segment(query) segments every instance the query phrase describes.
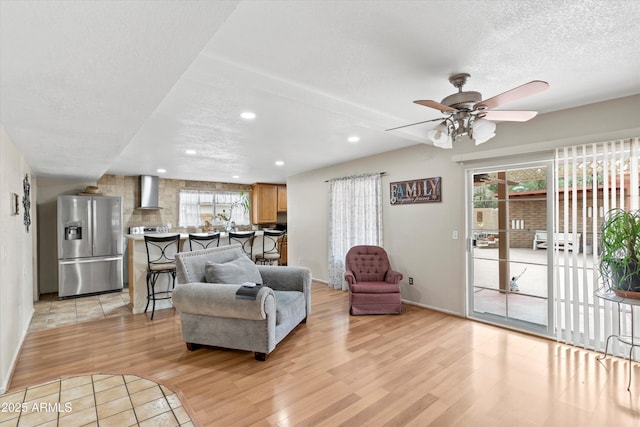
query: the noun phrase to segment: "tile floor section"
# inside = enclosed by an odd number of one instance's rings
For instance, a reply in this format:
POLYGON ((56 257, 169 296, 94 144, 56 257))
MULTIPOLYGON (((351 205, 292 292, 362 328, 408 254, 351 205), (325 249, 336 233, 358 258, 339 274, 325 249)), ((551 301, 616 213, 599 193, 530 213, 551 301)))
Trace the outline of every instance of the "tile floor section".
POLYGON ((32 331, 70 324, 78 323, 90 320, 103 319, 109 317, 131 314, 131 310, 128 306, 130 300, 128 289, 125 288, 122 292, 117 292, 91 296, 59 300, 57 293, 47 294, 40 295, 40 300, 34 304, 35 313, 32 318, 29 330, 32 331))
POLYGON ((50 382, 0 396, 0 427, 16 426, 20 427, 81 426, 119 427, 128 426, 180 426, 193 427, 194 425, 176 393, 166 387, 146 379, 133 375, 111 375, 95 374, 60 379, 50 382))

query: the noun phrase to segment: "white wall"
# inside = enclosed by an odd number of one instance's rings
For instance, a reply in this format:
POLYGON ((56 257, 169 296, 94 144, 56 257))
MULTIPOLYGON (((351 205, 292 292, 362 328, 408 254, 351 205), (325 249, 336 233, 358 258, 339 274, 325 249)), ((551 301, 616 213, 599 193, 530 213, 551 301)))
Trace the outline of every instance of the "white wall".
POLYGON ((0 394, 5 392, 15 363, 28 328, 33 312, 34 289, 37 278, 36 269, 37 262, 35 249, 36 245, 37 224, 35 211, 36 189, 36 181, 30 168, 1 125, 0 127, 0 210, 0 279, 0 394), (28 234, 23 224, 23 215, 24 211, 22 207, 23 180, 27 173, 31 184, 31 213, 32 223, 28 234), (11 214, 10 193, 20 194, 20 214, 16 216, 11 214))
POLYGON ((388 253, 393 268, 403 273, 404 277, 401 283, 403 298, 430 307, 462 315, 464 311, 464 293, 460 283, 464 282, 464 205, 461 167, 450 161, 451 153, 426 145, 422 144, 290 177, 287 181, 288 203, 289 265, 303 265, 310 268, 315 279, 326 281, 328 276, 327 224, 328 216, 328 179, 368 172, 387 172, 383 179, 383 208, 384 246, 388 253), (407 205, 391 205, 389 201, 389 182, 442 176, 442 202, 407 205), (461 238, 457 240, 451 239, 453 230, 458 230, 461 238), (414 277, 414 286, 408 285, 408 277, 414 277))
POLYGON ((485 144, 477 147, 469 140, 456 142, 453 150, 441 150, 429 145, 422 144, 289 177, 287 181, 288 203, 289 264, 309 266, 315 279, 326 281, 328 275, 327 258, 328 188, 327 179, 367 172, 388 172, 383 178, 384 194, 384 247, 390 255, 392 266, 405 275, 401 283, 403 299, 420 305, 464 316, 466 301, 466 276, 464 182, 465 168, 497 164, 552 158, 553 148, 564 146, 629 137, 640 136, 640 95, 620 99, 542 115, 527 123, 498 123, 497 136, 485 144), (389 182, 433 177, 442 176, 442 203, 391 206, 389 202, 389 182), (459 231, 460 240, 452 240, 453 230, 459 231), (408 286, 408 276, 414 277, 414 286, 408 286))

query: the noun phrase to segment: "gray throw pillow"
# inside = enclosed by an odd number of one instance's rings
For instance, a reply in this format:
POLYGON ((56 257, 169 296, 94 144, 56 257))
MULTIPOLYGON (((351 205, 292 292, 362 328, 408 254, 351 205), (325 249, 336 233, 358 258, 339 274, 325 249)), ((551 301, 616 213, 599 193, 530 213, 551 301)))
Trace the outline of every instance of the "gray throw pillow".
POLYGON ((208 261, 205 268, 205 279, 208 283, 231 284, 241 284, 245 282, 250 282, 262 284, 262 278, 256 265, 246 256, 243 256, 224 263, 216 263, 208 261))

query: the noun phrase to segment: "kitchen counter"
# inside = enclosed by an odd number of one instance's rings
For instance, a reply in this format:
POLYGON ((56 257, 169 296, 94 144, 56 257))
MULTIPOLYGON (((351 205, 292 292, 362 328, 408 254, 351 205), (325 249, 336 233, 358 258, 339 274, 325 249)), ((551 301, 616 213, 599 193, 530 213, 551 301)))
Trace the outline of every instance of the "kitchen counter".
MULTIPOLYGON (((134 314, 143 313, 147 302, 147 287, 146 283, 147 263, 147 253, 143 234, 126 234, 128 249, 128 273, 130 304, 130 308, 134 314)), ((264 233, 260 230, 256 232, 253 247, 253 255, 262 253, 263 243, 262 237, 264 233)), ((189 234, 185 233, 180 233, 180 251, 189 251, 189 245, 188 238, 189 234)), ((156 310, 166 308, 171 308, 172 304, 170 300, 160 300, 156 302, 156 310)), ((219 246, 225 246, 229 244, 228 239, 228 233, 222 232, 220 238, 219 246)), ((161 275, 167 277, 162 277, 158 279, 158 286, 164 286, 170 275, 161 275)), ((178 234, 176 233, 153 233, 152 236, 157 237, 162 237, 178 234)), ((196 234, 207 234, 205 233, 193 233, 196 234)))

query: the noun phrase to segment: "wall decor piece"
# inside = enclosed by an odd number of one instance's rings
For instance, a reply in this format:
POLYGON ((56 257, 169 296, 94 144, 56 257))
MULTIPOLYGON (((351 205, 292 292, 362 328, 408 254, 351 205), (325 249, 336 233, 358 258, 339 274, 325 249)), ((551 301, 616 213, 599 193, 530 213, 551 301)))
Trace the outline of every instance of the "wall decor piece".
POLYGON ((20 199, 18 194, 16 193, 10 193, 10 203, 11 215, 15 215, 13 216, 19 215, 19 209, 20 199))
POLYGON ((441 177, 429 178, 394 182, 390 183, 390 201, 391 205, 409 204, 435 202, 441 202, 441 177))
POLYGON ((29 177, 26 173, 23 182, 23 187, 24 193, 22 202, 24 211, 24 223, 26 231, 29 232, 29 228, 31 224, 30 211, 30 188, 29 177))

